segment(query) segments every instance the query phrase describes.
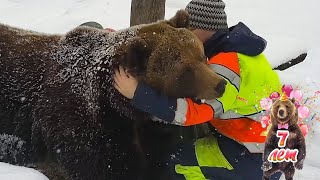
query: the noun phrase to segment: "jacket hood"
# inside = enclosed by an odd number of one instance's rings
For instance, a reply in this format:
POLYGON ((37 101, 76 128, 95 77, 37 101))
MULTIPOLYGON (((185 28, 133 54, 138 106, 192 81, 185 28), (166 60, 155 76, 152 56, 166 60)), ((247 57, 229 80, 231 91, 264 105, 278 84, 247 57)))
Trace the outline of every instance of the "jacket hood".
POLYGON ((221 52, 237 52, 246 55, 251 56, 255 56, 261 54, 265 50, 267 43, 263 38, 253 33, 244 23, 241 22, 234 26, 229 28, 229 31, 218 31, 210 38, 204 43, 205 52, 207 57, 211 57, 221 52))

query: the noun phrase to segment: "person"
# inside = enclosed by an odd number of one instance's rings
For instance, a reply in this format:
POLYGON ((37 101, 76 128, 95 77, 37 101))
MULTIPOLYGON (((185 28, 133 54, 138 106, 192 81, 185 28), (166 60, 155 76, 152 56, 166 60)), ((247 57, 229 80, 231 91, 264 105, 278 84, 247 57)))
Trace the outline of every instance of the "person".
MULTIPOLYGON (((190 145, 183 145, 183 150, 175 164, 175 172, 188 180, 197 179, 235 179, 262 179, 262 166, 261 154, 266 137, 261 135, 265 130, 258 121, 263 112, 258 105, 260 100, 264 97, 268 97, 273 92, 280 92, 281 85, 278 77, 263 54, 267 44, 265 40, 251 31, 242 21, 233 27, 228 28, 227 21, 227 16, 225 12, 225 3, 221 0, 193 0, 184 8, 190 16, 190 29, 203 43, 205 53, 208 58, 208 63, 211 68, 227 80, 225 92, 221 98, 202 102, 189 98, 177 98, 165 96, 143 83, 139 82, 121 67, 115 71, 114 80, 116 89, 124 96, 130 99, 133 106, 152 115, 156 119, 177 125, 188 126, 209 122, 212 126, 212 135, 198 139, 190 145)), ((280 175, 276 173, 271 179, 279 179, 280 175)))

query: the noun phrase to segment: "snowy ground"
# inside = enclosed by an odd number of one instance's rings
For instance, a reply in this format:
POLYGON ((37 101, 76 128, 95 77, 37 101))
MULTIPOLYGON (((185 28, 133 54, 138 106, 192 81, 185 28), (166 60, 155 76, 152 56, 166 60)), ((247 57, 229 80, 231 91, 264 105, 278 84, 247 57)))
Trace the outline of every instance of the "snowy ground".
MULTIPOLYGON (((320 39, 319 32, 320 26, 317 22, 320 18, 320 12, 318 8, 320 4, 319 0, 310 0, 306 1, 296 0, 243 0, 239 1, 225 0, 229 26, 233 25, 240 21, 244 22, 255 32, 265 38, 268 42, 268 46, 265 53, 272 64, 275 65, 294 57, 302 52, 308 51, 308 57, 304 62, 279 75, 283 81, 301 89, 305 94, 306 104, 311 108, 313 113, 308 122, 312 129, 306 138, 307 144, 307 156, 304 169, 296 173, 295 180, 317 180, 320 176, 320 156, 319 152, 320 146, 319 139, 320 141, 320 78, 318 68, 320 65, 320 39)), ((111 27, 115 29, 121 29, 129 26, 130 4, 130 0, 27 0, 0 0, 0 23, 2 23, 33 30, 49 33, 63 33, 86 21, 96 21, 100 23, 105 27, 111 27)), ((41 174, 33 170, 21 167, 17 167, 0 163, 0 180, 43 180, 47 179, 41 174)), ((189 0, 167 0, 166 18, 170 18, 177 10, 185 7, 189 0)))
POLYGON ((15 166, 0 162, 0 179, 3 180, 48 180, 48 178, 39 172, 33 169, 23 167, 15 166))

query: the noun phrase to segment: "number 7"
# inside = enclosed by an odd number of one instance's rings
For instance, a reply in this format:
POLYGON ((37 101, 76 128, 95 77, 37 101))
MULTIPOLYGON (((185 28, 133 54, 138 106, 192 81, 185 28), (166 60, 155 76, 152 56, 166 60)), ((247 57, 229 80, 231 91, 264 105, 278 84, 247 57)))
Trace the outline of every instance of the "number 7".
POLYGON ((285 130, 278 130, 276 136, 280 138, 278 142, 278 147, 285 147, 289 134, 289 131, 285 130))

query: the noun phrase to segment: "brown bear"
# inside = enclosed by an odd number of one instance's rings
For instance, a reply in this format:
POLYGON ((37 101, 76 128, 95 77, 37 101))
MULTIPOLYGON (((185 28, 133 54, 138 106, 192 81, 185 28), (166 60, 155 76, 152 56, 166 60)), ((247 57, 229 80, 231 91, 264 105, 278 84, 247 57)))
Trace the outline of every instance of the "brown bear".
POLYGON ((176 137, 177 132, 186 130, 179 127, 172 126, 168 127, 149 120, 147 115, 134 109, 113 87, 113 69, 122 64, 131 74, 136 76, 139 80, 168 95, 180 97, 192 97, 200 99, 213 99, 221 95, 214 88, 224 79, 211 71, 207 65, 202 44, 192 32, 184 28, 188 26, 188 14, 184 11, 178 11, 175 17, 167 21, 161 21, 151 24, 141 25, 115 32, 111 32, 89 27, 79 27, 63 35, 51 35, 28 31, 0 24, 0 137, 1 161, 24 165, 32 163, 52 179, 92 179, 96 180, 111 179, 168 179, 155 170, 164 157, 161 155, 177 143, 177 139, 169 140, 172 136, 176 137), (164 138, 163 132, 168 137, 165 142, 158 140, 164 138), (137 131, 133 131, 134 127, 142 127, 137 131), (138 140, 137 134, 144 138, 138 140), (144 169, 148 166, 155 169, 144 169), (157 155, 151 156, 154 151, 157 155), (62 175, 57 177, 56 172, 62 175))
POLYGON ((298 124, 298 111, 294 103, 295 99, 288 99, 284 93, 280 99, 275 100, 272 106, 270 116, 272 125, 268 133, 265 144, 265 148, 263 156, 263 163, 262 167, 263 173, 263 180, 268 180, 272 174, 278 171, 282 171, 285 175, 285 180, 292 180, 295 172, 295 167, 299 170, 303 168, 303 164, 306 154, 306 149, 305 140, 300 128, 298 124), (269 154, 275 149, 278 148, 278 143, 279 139, 277 136, 277 132, 279 129, 288 130, 289 134, 283 149, 290 149, 292 150, 297 149, 298 151, 297 160, 293 166, 293 162, 289 162, 285 161, 276 163, 269 162, 268 159, 269 154))

